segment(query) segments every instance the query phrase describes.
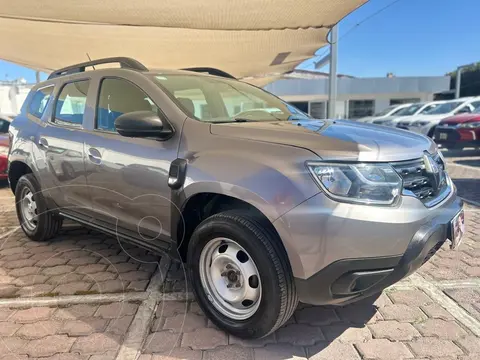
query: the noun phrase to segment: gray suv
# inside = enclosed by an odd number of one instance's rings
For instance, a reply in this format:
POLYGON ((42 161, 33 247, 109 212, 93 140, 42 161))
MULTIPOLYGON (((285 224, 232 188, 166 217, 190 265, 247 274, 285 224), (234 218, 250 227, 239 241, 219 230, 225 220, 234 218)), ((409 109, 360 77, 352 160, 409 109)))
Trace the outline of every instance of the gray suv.
POLYGON ((434 254, 447 239, 456 247, 464 230, 462 204, 446 171, 444 160, 434 143, 426 137, 400 130, 346 121, 316 120, 263 90, 239 81, 219 70, 208 68, 150 71, 137 61, 127 58, 111 58, 76 65, 56 71, 44 82, 33 88, 10 128, 9 182, 16 199, 18 217, 24 232, 34 241, 45 241, 56 235, 64 219, 70 219, 150 250, 169 254, 186 262, 191 285, 201 308, 217 326, 241 338, 265 337, 287 321, 300 301, 320 305, 343 305, 374 295, 416 270, 434 254), (89 67, 116 62, 121 67, 84 71, 89 67))

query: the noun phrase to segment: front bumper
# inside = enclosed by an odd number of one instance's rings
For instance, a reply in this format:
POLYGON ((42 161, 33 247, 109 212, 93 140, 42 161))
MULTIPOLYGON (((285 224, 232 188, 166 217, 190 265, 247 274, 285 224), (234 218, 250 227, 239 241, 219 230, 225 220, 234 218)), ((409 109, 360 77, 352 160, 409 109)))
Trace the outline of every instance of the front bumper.
POLYGON ((451 148, 459 147, 474 146, 480 146, 480 129, 461 129, 449 127, 437 126, 435 133, 435 141, 437 144, 441 144, 451 148))
MULTIPOLYGON (((400 205, 395 208, 380 208, 336 203, 336 208, 325 209, 325 201, 320 194, 297 208, 285 215, 283 221, 287 222, 291 231, 301 224, 305 225, 296 236, 297 253, 296 264, 293 264, 296 286, 300 301, 317 305, 350 303, 377 293, 415 271, 437 251, 447 238, 451 220, 462 208, 462 202, 453 190, 449 197, 436 207, 428 209, 416 198, 404 196, 400 205), (316 231, 315 241, 305 241, 306 231, 316 231), (324 202, 322 210, 306 209, 320 201, 324 202), (299 262, 303 266, 304 276, 299 275, 299 262), (305 226, 310 221, 316 225, 305 226), (302 216, 302 223, 296 223, 302 216), (340 208, 351 207, 345 211, 340 208)), ((292 244, 288 244, 287 250, 290 256, 292 244)))

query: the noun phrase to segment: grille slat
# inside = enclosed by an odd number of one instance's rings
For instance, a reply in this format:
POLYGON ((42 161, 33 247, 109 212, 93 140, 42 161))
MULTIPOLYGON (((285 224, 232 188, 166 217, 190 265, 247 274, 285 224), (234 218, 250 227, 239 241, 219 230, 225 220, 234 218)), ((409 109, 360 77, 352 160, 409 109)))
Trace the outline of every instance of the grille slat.
MULTIPOLYGON (((447 187, 446 181, 441 181, 439 187, 435 189, 435 184, 428 175, 425 166, 423 158, 416 160, 392 164, 397 173, 402 177, 404 190, 408 191, 419 199, 424 203, 429 203, 437 197, 440 191, 442 191, 446 185, 447 187)), ((440 165, 440 169, 444 170, 444 164, 440 156, 437 154, 432 158, 440 165)), ((442 178, 445 179, 444 174, 442 178)))

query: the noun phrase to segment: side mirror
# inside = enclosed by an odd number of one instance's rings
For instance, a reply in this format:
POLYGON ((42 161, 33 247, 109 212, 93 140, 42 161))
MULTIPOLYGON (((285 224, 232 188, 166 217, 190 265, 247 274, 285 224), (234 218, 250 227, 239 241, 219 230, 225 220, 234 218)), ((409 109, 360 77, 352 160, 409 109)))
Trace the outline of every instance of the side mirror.
POLYGON ((155 113, 151 111, 134 111, 136 112, 131 112, 120 115, 115 121, 115 127, 118 133, 123 136, 128 137, 153 138, 167 138, 173 133, 168 124, 165 124, 160 117, 155 113))

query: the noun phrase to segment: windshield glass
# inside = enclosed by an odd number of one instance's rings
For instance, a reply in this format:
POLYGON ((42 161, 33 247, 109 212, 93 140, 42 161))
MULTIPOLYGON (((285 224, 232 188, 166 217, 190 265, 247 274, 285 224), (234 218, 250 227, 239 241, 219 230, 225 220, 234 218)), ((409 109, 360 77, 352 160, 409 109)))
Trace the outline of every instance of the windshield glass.
POLYGON ((429 115, 444 114, 448 113, 452 111, 463 103, 464 102, 449 102, 440 105, 425 113, 425 115, 429 115))
POLYGON ((154 76, 156 83, 184 110, 186 114, 201 121, 210 122, 260 121, 283 121, 301 119, 309 119, 308 115, 265 91, 245 83, 230 79, 218 77, 181 74, 163 74, 154 76))
POLYGON ((415 104, 403 109, 396 113, 396 115, 401 116, 409 116, 415 114, 418 109, 420 109, 423 104, 415 104))
POLYGON ((375 116, 384 116, 388 114, 394 109, 397 107, 395 106, 391 106, 387 108, 382 111, 381 111, 377 113, 373 115, 375 116))

